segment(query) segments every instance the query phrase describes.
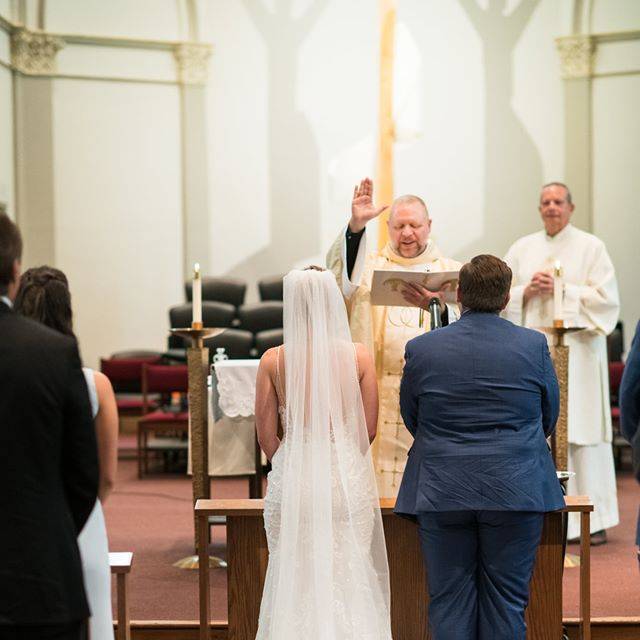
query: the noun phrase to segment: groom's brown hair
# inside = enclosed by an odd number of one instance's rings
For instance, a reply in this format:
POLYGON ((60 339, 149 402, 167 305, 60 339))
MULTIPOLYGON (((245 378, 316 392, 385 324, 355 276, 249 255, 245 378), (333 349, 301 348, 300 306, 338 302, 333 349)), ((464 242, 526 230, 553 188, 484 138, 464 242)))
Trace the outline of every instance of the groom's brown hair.
POLYGON ((509 266, 502 260, 492 255, 483 254, 475 257, 461 268, 459 275, 458 289, 460 302, 464 308, 473 311, 496 313, 502 310, 507 303, 512 280, 512 272, 509 266))

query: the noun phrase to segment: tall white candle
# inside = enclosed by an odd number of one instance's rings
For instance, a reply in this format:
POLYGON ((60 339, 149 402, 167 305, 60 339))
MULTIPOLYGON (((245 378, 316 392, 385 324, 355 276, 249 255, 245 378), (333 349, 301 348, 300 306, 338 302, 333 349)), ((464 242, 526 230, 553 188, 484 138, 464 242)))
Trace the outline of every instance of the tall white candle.
POLYGON ((194 266, 194 272, 192 284, 192 323, 202 323, 202 294, 201 283, 200 266, 198 262, 194 266))
POLYGON ((561 263, 557 260, 554 265, 554 270, 553 307, 553 317, 554 321, 563 321, 563 272, 561 263))

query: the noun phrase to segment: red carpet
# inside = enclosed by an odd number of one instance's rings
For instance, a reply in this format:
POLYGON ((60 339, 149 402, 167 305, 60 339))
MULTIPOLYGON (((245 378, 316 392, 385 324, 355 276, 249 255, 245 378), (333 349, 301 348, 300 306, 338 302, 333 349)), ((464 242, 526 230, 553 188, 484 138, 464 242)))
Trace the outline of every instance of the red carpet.
MULTIPOLYGON (((197 572, 173 568, 172 563, 193 553, 193 531, 191 485, 187 478, 157 476, 138 480, 135 461, 121 461, 115 491, 105 505, 105 510, 111 551, 134 551, 134 559, 131 577, 131 619, 136 620, 198 620, 197 572)), ((602 547, 592 548, 592 617, 640 617, 640 575, 635 554, 635 528, 640 496, 640 488, 628 473, 618 478, 621 524, 608 532, 610 542, 602 547)), ((223 569, 212 570, 212 616, 214 620, 226 620, 226 575, 223 569)), ((565 569, 564 594, 564 617, 578 617, 578 568, 565 569)), ((242 480, 215 480, 212 484, 212 497, 229 498, 248 497, 247 481, 242 480)), ((224 557, 224 527, 214 527, 213 554, 224 557)), ((569 545, 568 552, 578 554, 578 546, 569 545)))

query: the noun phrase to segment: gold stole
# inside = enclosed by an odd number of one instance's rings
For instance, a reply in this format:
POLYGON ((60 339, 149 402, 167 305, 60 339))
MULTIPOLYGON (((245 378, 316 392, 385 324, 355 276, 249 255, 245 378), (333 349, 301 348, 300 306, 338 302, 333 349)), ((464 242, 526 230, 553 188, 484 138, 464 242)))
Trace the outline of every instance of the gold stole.
POLYGON ((392 268, 391 263, 404 268, 411 267, 418 264, 429 264, 443 257, 433 242, 429 239, 425 252, 413 258, 406 258, 395 253, 388 242, 378 255, 374 254, 368 257, 364 267, 361 283, 350 302, 350 324, 354 341, 361 342, 367 346, 374 357, 378 376, 382 375, 382 370, 385 342, 385 330, 387 315, 387 307, 370 305, 371 285, 374 270, 392 268))

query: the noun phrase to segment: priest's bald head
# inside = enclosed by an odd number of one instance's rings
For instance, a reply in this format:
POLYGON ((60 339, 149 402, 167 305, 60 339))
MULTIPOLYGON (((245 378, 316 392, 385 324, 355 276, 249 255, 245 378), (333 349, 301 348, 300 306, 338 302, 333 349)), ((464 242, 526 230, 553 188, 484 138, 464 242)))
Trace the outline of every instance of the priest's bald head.
POLYGON ((431 228, 431 222, 425 202, 416 195, 404 195, 396 199, 391 206, 388 222, 389 239, 393 250, 399 255, 406 258, 413 258, 423 253, 427 245, 431 228))
POLYGON ((571 194, 569 189, 565 184, 558 182, 551 182, 542 187, 540 195, 539 209, 546 231, 549 236, 554 236, 563 229, 564 229, 569 222, 574 209, 571 194))

